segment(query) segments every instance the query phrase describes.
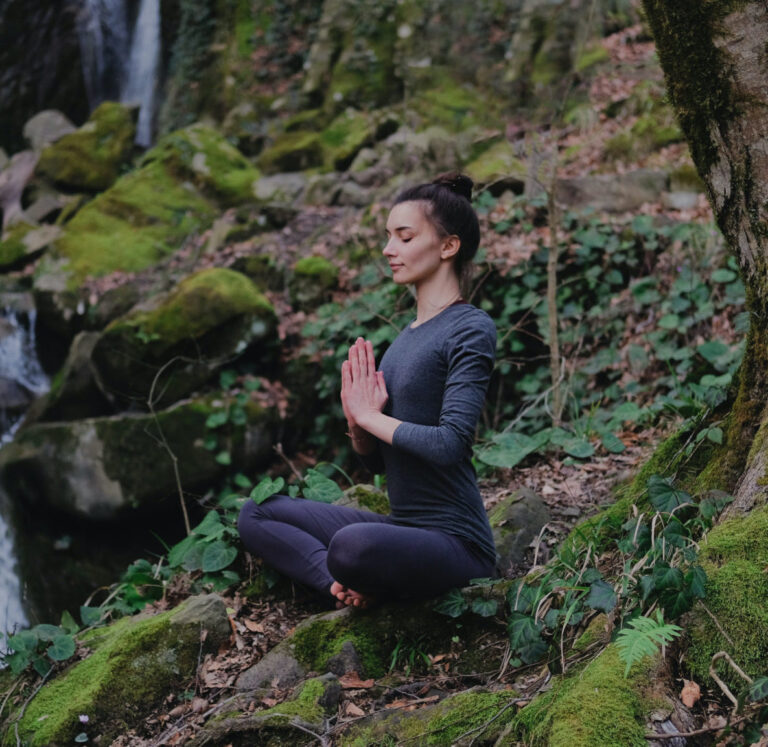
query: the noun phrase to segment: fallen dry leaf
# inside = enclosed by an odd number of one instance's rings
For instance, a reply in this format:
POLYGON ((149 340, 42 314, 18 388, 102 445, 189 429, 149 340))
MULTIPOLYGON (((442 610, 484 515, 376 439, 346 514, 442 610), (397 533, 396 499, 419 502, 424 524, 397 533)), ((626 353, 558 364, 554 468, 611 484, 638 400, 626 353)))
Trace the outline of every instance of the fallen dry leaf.
POLYGON ((365 689, 373 687, 375 679, 361 680, 357 672, 356 671, 352 671, 345 674, 338 679, 343 689, 365 689))
POLYGON ((261 623, 250 619, 246 619, 242 622, 248 630, 252 632, 260 633, 264 633, 264 625, 261 623))
POLYGON ((355 704, 351 702, 347 702, 344 707, 343 716, 348 717, 357 717, 364 716, 365 712, 359 707, 355 704))
POLYGON ((701 691, 699 686, 695 681, 683 679, 684 685, 679 696, 686 707, 691 708, 701 698, 701 691))

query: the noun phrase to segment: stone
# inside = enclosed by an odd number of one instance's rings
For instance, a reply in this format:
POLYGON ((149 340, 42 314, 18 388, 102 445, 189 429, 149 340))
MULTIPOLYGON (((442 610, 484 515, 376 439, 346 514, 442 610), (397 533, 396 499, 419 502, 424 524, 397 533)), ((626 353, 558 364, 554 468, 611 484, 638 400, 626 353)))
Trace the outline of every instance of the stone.
POLYGON ((359 672, 363 671, 363 663, 354 645, 351 641, 344 641, 339 652, 329 658, 326 665, 329 671, 336 675, 341 676, 350 672, 359 672))
POLYGON ((597 211, 618 212, 638 211, 644 203, 659 201, 662 193, 667 190, 668 176, 665 172, 644 169, 639 169, 625 174, 609 175, 592 175, 557 180, 557 200, 570 209, 580 209, 591 208, 597 211))
POLYGON ((528 488, 520 488, 504 499, 491 511, 489 518, 499 559, 499 566, 504 576, 509 570, 524 562, 526 553, 530 545, 550 518, 548 509, 539 496, 528 488))
POLYGON ((76 131, 75 125, 60 111, 51 109, 42 111, 36 114, 27 121, 23 128, 23 135, 34 151, 40 152, 47 146, 76 131))
POLYGON ((293 687, 305 677, 307 671, 289 653, 275 649, 268 653, 253 666, 243 672, 238 678, 235 685, 238 690, 253 690, 264 687, 273 686, 279 688, 293 687))
POLYGON ((372 191, 352 181, 345 180, 341 182, 340 186, 335 198, 335 204, 342 206, 348 206, 361 208, 370 204, 372 200, 372 191))
MULTIPOLYGON (((30 404, 34 398, 34 394, 21 383, 13 379, 4 376, 0 376, 0 412, 12 413, 16 414, 24 411, 30 404)), ((3 332, 0 328, 0 336, 3 332)))
MULTIPOLYGON (((230 470, 216 460, 216 454, 205 448, 205 440, 212 432, 206 424, 209 416, 234 404, 234 397, 225 393, 180 402, 173 407, 150 414, 131 413, 66 422, 39 422, 20 429, 13 440, 0 451, 0 478, 5 486, 13 489, 14 499, 26 502, 34 511, 51 507, 77 517, 95 520, 115 520, 145 509, 158 508, 166 498, 177 498, 178 478, 186 492, 206 488, 230 470), (174 468, 174 459, 178 460, 178 477, 174 468)), ((248 472, 256 469, 269 458, 279 416, 275 409, 262 407, 253 400, 243 406, 245 415, 243 424, 230 423, 218 433, 226 435, 232 470, 248 472)))
POLYGON ((38 174, 67 189, 97 192, 107 189, 117 180, 121 169, 130 159, 134 148, 136 109, 114 102, 104 102, 95 109, 85 124, 77 130, 62 137, 42 150, 37 170, 38 174))
POLYGON ((155 406, 162 406, 186 396, 206 381, 226 362, 230 362, 251 347, 260 346, 260 359, 269 360, 276 326, 275 310, 253 282, 243 274, 225 268, 211 268, 186 277, 172 290, 147 301, 109 324, 94 347, 92 357, 100 384, 106 396, 120 402, 131 401, 147 402, 151 394, 156 398, 155 406), (161 381, 155 378, 162 372, 161 381))
POLYGON ((698 206, 701 196, 701 192, 683 191, 662 192, 661 199, 662 204, 666 209, 677 210, 689 210, 694 209, 698 206))
POLYGON ((31 178, 38 160, 38 155, 33 151, 23 151, 14 155, 8 164, 0 173, 0 209, 3 215, 2 227, 4 229, 23 219, 23 211, 21 203, 21 197, 27 184, 31 178))
POLYGON ((331 291, 337 287, 339 274, 338 268, 329 260, 320 256, 303 257, 294 265, 292 278, 288 281, 292 304, 301 309, 309 309, 315 307, 329 298, 331 291))
POLYGON ((61 211, 69 202, 57 193, 44 192, 30 205, 24 211, 24 215, 26 219, 34 223, 39 223, 46 219, 52 218, 53 214, 61 211))
POLYGON ((259 202, 292 204, 298 200, 305 188, 307 181, 306 177, 300 173, 280 173, 258 179, 253 185, 253 195, 259 202))
POLYGON ((340 190, 340 175, 335 173, 317 174, 308 177, 306 189, 304 195, 304 200, 305 204, 314 205, 334 205, 340 190))
POLYGON ((479 185, 500 182, 505 182, 504 187, 521 194, 527 174, 527 169, 525 165, 517 156, 513 147, 504 139, 491 145, 464 167, 464 171, 479 185))
POLYGON ((89 716, 88 732, 92 741, 107 743, 143 721, 147 712, 160 703, 170 692, 183 689, 195 675, 202 656, 216 652, 230 640, 231 627, 224 602, 214 594, 200 597, 192 597, 173 610, 152 616, 125 617, 105 628, 95 628, 81 635, 81 641, 91 654, 52 677, 29 702, 19 726, 19 735, 32 747, 54 744, 71 744, 83 727, 79 720, 81 713, 89 716))

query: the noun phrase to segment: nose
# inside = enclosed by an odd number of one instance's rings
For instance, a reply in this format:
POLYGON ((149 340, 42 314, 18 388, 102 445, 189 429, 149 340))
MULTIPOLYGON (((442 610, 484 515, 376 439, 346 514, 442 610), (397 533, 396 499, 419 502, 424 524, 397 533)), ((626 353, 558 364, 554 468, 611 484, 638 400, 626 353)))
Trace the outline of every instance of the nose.
POLYGON ((382 251, 384 256, 387 257, 393 256, 395 253, 392 243, 393 243, 392 238, 389 238, 384 246, 382 251))

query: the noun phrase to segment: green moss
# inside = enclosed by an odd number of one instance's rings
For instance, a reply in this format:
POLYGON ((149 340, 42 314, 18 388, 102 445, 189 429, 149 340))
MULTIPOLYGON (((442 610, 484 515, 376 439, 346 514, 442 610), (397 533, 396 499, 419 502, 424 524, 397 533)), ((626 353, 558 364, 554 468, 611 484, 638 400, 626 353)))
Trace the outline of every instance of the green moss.
POLYGON ((469 691, 452 696, 433 706, 409 713, 396 713, 381 720, 370 726, 351 729, 341 736, 340 743, 343 747, 365 747, 372 745, 411 743, 421 745, 456 745, 458 739, 470 734, 476 740, 491 744, 516 714, 512 702, 518 695, 512 691, 489 692, 469 691))
POLYGON ((103 102, 91 115, 87 123, 77 131, 66 135, 45 149, 42 153, 37 168, 38 173, 44 175, 58 184, 91 191, 100 191, 108 188, 118 178, 121 167, 130 159, 135 135, 135 126, 132 111, 119 103, 103 102))
POLYGON ((354 618, 339 617, 328 619, 314 620, 297 628, 291 640, 293 647, 293 655, 306 668, 313 671, 324 671, 328 659, 340 652, 344 642, 349 641, 353 644, 362 662, 365 676, 372 677, 381 677, 386 671, 385 663, 388 652, 380 634, 377 634, 375 627, 361 615, 354 618))
POLYGON ((573 671, 565 677, 556 677, 551 690, 537 697, 519 713, 515 720, 517 735, 525 741, 525 745, 555 747, 641 747, 647 744, 645 737, 645 715, 651 707, 642 693, 655 662, 647 659, 633 667, 628 678, 624 677, 625 664, 620 661, 615 645, 611 645, 580 671, 573 671))
POLYGON ((108 738, 125 732, 127 726, 142 718, 147 709, 164 696, 174 684, 181 687, 196 669, 199 652, 199 625, 178 626, 172 624, 176 609, 148 619, 120 621, 111 632, 105 633, 102 641, 88 658, 74 665, 63 674, 47 684, 30 703, 20 724, 19 732, 28 745, 47 745, 57 743, 70 743, 83 728, 78 719, 80 714, 88 714, 93 729, 108 738))
POLYGON ((274 716, 282 716, 297 717, 307 723, 321 723, 324 715, 323 708, 319 702, 325 692, 325 688, 320 678, 312 678, 303 683, 296 697, 260 713, 259 716, 267 717, 274 716))
POLYGON ((610 55, 602 44, 596 43, 588 46, 581 50, 574 63, 574 71, 579 72, 584 71, 591 67, 600 63, 609 61, 610 55))
POLYGON ((299 171, 323 165, 324 155, 319 133, 314 132, 298 131, 284 133, 278 136, 271 145, 262 152, 258 159, 258 165, 265 171, 270 173, 292 171, 299 171))
POLYGON ((606 142, 605 151, 607 155, 614 158, 641 157, 672 143, 682 141, 684 136, 674 120, 673 113, 669 107, 660 102, 654 109, 641 115, 630 128, 614 136, 606 142))
POLYGON ((179 184, 160 163, 154 162, 119 179, 114 186, 83 207, 66 226, 66 232, 55 244, 57 253, 68 260, 67 268, 70 273, 70 287, 77 288, 85 278, 107 274, 116 271, 138 271, 154 264, 178 248, 186 237, 207 227, 215 213, 213 208, 193 187, 179 184))
POLYGON ((320 138, 324 151, 324 163, 327 168, 338 170, 345 170, 351 163, 359 151, 366 145, 370 144, 373 140, 375 128, 369 118, 362 113, 352 110, 347 110, 332 121, 320 134, 320 138))
POLYGON ((516 156, 509 143, 504 139, 493 144, 486 150, 472 161, 466 165, 464 169, 476 183, 486 183, 502 177, 514 176, 523 179, 526 175, 526 167, 516 156))
MULTIPOLYGON (((730 519, 710 530, 702 545, 700 560, 708 576, 705 603, 732 641, 726 640, 708 615, 698 612, 689 630, 691 645, 686 658, 691 669, 698 678, 709 680, 708 671, 712 655, 720 650, 727 650, 734 656, 738 664, 751 676, 759 676, 768 672, 768 575, 765 571, 768 561, 768 507, 760 507, 745 516, 730 519)), ((741 680, 728 668, 723 668, 720 673, 725 679, 741 686, 741 680)))
POLYGON ((344 493, 355 502, 360 507, 384 515, 389 514, 391 509, 386 493, 369 485, 356 484, 344 493))
POLYGON ((137 313, 113 322, 107 330, 117 330, 123 325, 129 325, 146 338, 160 337, 164 345, 169 346, 186 339, 194 339, 239 315, 249 314, 270 317, 274 314, 273 308, 254 283, 243 274, 225 268, 210 268, 196 273, 184 279, 159 307, 151 311, 137 313))
POLYGON ((325 288, 330 288, 335 286, 338 280, 339 269, 327 259, 321 256, 313 255, 315 256, 305 257, 297 261, 294 270, 295 274, 311 279, 325 288))
POLYGON ((253 198, 253 183, 262 175, 248 160, 217 131, 198 123, 165 136, 145 156, 142 163, 161 162, 179 181, 191 180, 203 194, 226 205, 231 205, 249 201, 253 198))
POLYGON ((704 192, 704 184, 695 167, 691 164, 684 164, 670 171, 670 188, 674 191, 695 191, 704 192))
POLYGON ((30 224, 22 222, 15 224, 2 234, 2 240, 0 240, 0 270, 11 267, 24 258, 27 252, 27 248, 24 242, 24 237, 36 228, 30 224))
POLYGON ((599 642, 606 643, 608 638, 608 633, 606 632, 607 618, 605 614, 600 614, 593 619, 585 630, 573 644, 574 651, 583 651, 589 648, 593 644, 599 642))

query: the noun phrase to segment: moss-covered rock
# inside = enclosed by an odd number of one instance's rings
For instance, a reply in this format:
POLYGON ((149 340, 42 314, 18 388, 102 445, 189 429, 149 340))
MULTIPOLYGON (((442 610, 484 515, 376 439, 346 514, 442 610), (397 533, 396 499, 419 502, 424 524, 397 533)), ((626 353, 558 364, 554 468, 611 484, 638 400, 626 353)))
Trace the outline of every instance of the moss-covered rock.
POLYGON ((476 183, 484 184, 501 179, 507 180, 511 178, 520 182, 525 180, 527 173, 527 169, 525 165, 515 154, 510 144, 504 139, 495 143, 465 166, 465 170, 476 183))
POLYGON ((652 659, 645 659, 632 667, 628 677, 624 676, 625 664, 621 662, 615 645, 610 645, 584 668, 554 679, 551 689, 537 697, 514 718, 516 735, 527 745, 553 747, 639 747, 648 744, 644 737, 646 717, 655 704, 648 691, 650 675, 658 663, 652 659))
POLYGON ((300 684, 289 699, 278 705, 262 711, 244 714, 232 709, 232 713, 214 717, 190 743, 190 747, 212 747, 220 745, 230 745, 234 747, 250 747, 255 744, 273 747, 303 743, 306 730, 322 731, 324 719, 336 710, 341 690, 338 680, 332 673, 321 677, 311 678, 300 684))
MULTIPOLYGON (((693 610, 688 630, 691 644, 686 659, 694 674, 700 681, 709 679, 708 672, 712 655, 721 650, 727 650, 747 674, 754 677, 768 673, 768 576, 765 571, 768 561, 768 507, 763 506, 744 516, 731 518, 711 530, 702 544, 700 560, 707 574, 706 605, 719 622, 719 628, 704 611, 693 610), (722 635, 720 628, 726 632, 730 641, 722 635)), ((743 686, 743 681, 725 665, 719 673, 725 680, 743 686)))
POLYGON ((343 171, 348 168, 357 154, 363 147, 372 143, 376 129, 371 117, 352 109, 347 109, 333 120, 320 134, 320 140, 324 151, 323 160, 326 167, 334 170, 343 171))
POLYGON ((300 308, 310 308, 326 300, 330 292, 337 286, 339 270, 330 260, 320 256, 310 256, 298 260, 293 269, 293 275, 289 283, 291 297, 293 304, 300 308))
POLYGON ((95 519, 112 519, 140 509, 150 510, 163 500, 174 495, 178 489, 175 463, 183 490, 196 490, 219 478, 228 469, 215 458, 220 449, 230 454, 232 468, 247 471, 258 467, 269 456, 278 414, 251 401, 242 407, 245 417, 221 426, 216 432, 218 439, 216 452, 205 448, 205 439, 213 433, 206 423, 211 414, 229 411, 235 400, 222 395, 187 401, 153 415, 129 414, 80 420, 72 422, 38 423, 21 430, 12 443, 4 447, 0 456, 0 478, 14 486, 15 496, 36 511, 50 506, 74 515, 95 519))
MULTIPOLYGON (((174 610, 148 618, 125 618, 109 627, 92 631, 87 644, 95 650, 88 658, 73 665, 45 685, 29 704, 19 725, 19 735, 29 747, 57 744, 70 744, 83 727, 79 720, 80 713, 89 715, 88 731, 91 738, 107 742, 141 722, 148 711, 175 688, 183 688, 194 675, 201 653, 217 651, 229 638, 231 630, 224 603, 215 595, 193 597, 174 610)), ((16 744, 12 734, 7 744, 16 744)))
POLYGON ((34 230, 34 226, 25 222, 21 222, 13 225, 11 228, 4 232, 0 238, 0 271, 5 271, 16 268, 24 259, 27 253, 26 245, 23 240, 27 234, 34 230))
POLYGON ((236 205, 253 199, 253 184, 260 176, 259 172, 242 153, 213 128, 198 123, 164 136, 143 158, 142 164, 160 163, 180 182, 191 181, 205 196, 223 206, 236 205))
POLYGON ((386 515, 390 513, 390 505, 386 493, 382 490, 370 485, 360 484, 356 484, 345 491, 344 497, 337 502, 341 505, 348 505, 352 507, 372 511, 379 514, 386 515))
POLYGON ((135 133, 135 110, 114 102, 103 102, 91 115, 88 121, 76 131, 66 135, 42 151, 36 171, 56 184, 70 189, 96 192, 104 190, 113 184, 119 176, 120 170, 131 158, 135 133))
POLYGON ((498 566, 504 576, 509 577, 508 569, 516 567, 523 562, 530 545, 550 519, 549 513, 546 506, 539 496, 527 488, 520 488, 500 501, 490 513, 489 518, 499 559, 498 566))
POLYGON ((419 745, 448 745, 463 744, 462 738, 474 739, 483 744, 493 744, 516 715, 515 701, 518 694, 510 690, 493 692, 482 689, 473 689, 449 697, 436 704, 408 712, 397 711, 366 719, 345 730, 339 740, 339 745, 346 747, 367 747, 371 745, 399 744, 403 743, 419 745))
POLYGON ((280 135, 259 155, 257 162, 260 168, 268 173, 299 171, 321 166, 324 160, 323 149, 319 133, 307 131, 290 131, 280 135))
POLYGON ((103 390, 109 397, 126 398, 146 402, 154 383, 157 402, 173 402, 201 385, 223 363, 242 353, 250 346, 260 342, 265 353, 276 323, 273 307, 248 277, 233 270, 215 268, 201 271, 186 278, 168 294, 158 297, 111 323, 105 330, 93 349, 93 358, 103 390), (162 381, 154 382, 160 369, 165 369, 162 381))

